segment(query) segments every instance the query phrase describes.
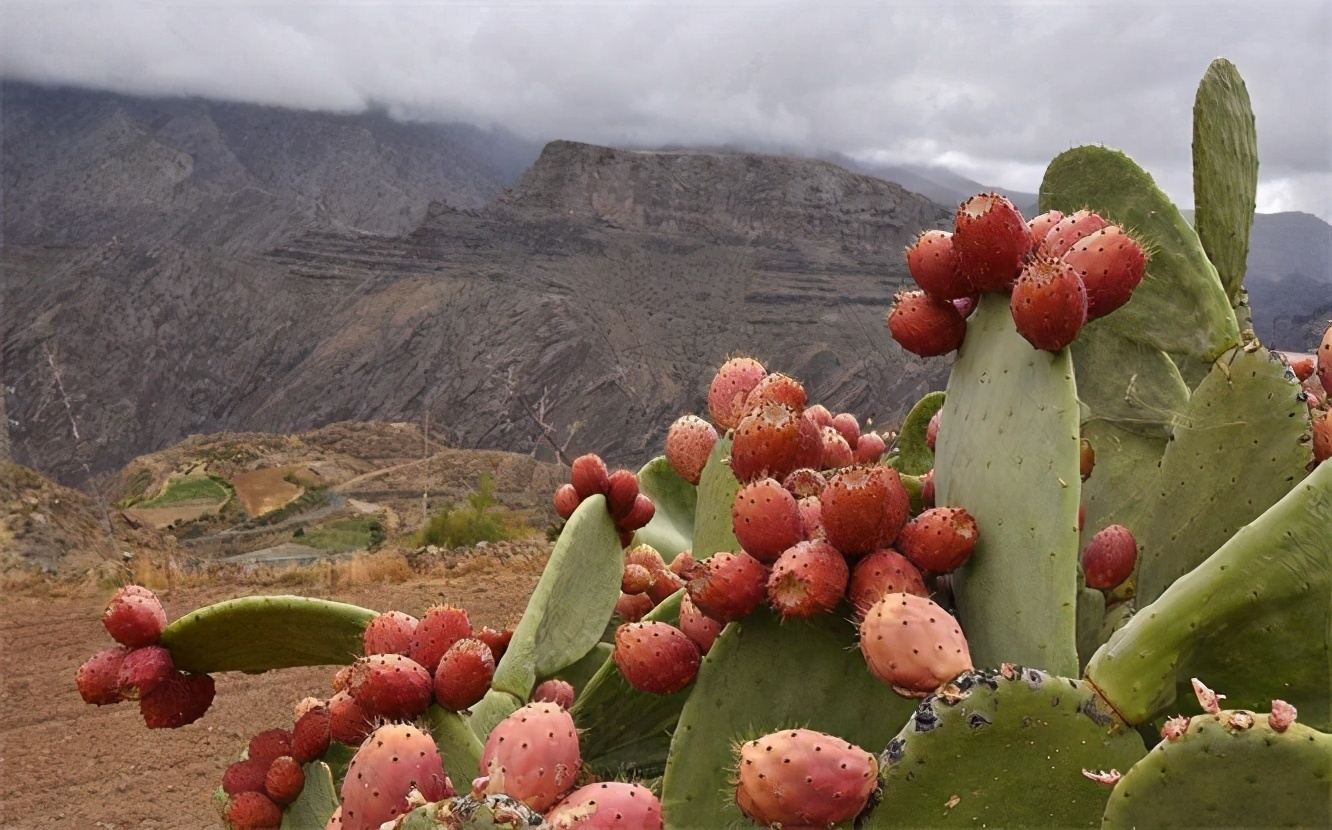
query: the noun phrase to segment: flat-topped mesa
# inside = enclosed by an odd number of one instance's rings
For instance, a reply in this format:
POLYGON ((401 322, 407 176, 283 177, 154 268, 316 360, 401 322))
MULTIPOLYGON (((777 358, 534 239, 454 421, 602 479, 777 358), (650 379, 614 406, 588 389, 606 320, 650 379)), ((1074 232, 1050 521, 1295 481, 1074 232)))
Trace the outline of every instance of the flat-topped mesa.
POLYGON ((645 151, 617 149, 567 141, 548 142, 536 163, 526 172, 509 204, 519 207, 553 209, 570 218, 591 218, 623 229, 691 233, 706 231, 750 237, 829 239, 896 250, 908 243, 922 226, 933 226, 943 214, 939 206, 892 183, 853 173, 828 162, 739 152, 711 151, 645 151))

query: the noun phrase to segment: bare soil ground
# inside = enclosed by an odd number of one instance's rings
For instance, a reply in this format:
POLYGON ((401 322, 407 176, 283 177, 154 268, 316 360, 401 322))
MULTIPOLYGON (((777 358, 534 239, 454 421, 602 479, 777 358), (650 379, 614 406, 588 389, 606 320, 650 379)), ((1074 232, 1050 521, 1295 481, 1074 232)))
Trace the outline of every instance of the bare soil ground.
POLYGON ((302 488, 286 480, 286 476, 302 468, 296 465, 259 469, 235 475, 230 480, 241 502, 242 507, 248 516, 254 517, 280 508, 301 495, 302 488))
MULTIPOLYGON (((86 828, 222 828, 212 796, 228 763, 236 760, 252 735, 267 728, 291 727, 293 705, 304 696, 329 696, 334 668, 295 669, 258 675, 226 674, 216 676, 217 698, 203 719, 178 730, 146 730, 133 702, 98 708, 83 703, 74 686, 75 670, 86 658, 112 643, 100 623, 100 614, 111 591, 88 590, 63 597, 31 590, 0 605, 0 826, 10 830, 86 828)), ((515 623, 540 574, 541 560, 519 557, 501 563, 470 560, 439 576, 391 585, 348 586, 329 593, 316 589, 208 587, 178 588, 161 594, 170 619, 209 603, 246 594, 306 593, 384 610, 397 609, 418 615, 434 602, 445 601, 467 608, 475 626, 503 627, 515 623)))
POLYGON ((210 513, 217 513, 221 506, 221 502, 192 502, 168 507, 144 508, 134 508, 124 511, 127 515, 156 529, 165 528, 176 522, 190 522, 210 513))

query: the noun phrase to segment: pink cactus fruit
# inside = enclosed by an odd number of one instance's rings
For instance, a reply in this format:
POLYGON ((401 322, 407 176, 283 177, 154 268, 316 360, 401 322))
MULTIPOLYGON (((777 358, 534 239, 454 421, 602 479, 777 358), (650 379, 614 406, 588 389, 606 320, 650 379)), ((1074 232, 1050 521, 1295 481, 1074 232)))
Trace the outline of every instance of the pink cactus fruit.
POLYGON ((411 639, 419 622, 415 617, 399 611, 391 611, 381 614, 371 620, 363 635, 364 655, 387 654, 396 654, 404 656, 410 656, 411 639))
POLYGON ((935 450, 939 430, 940 426, 942 409, 935 412, 931 417, 927 425, 926 436, 926 443, 931 451, 935 450))
POLYGON ((762 365, 752 358, 738 357, 726 361, 718 371, 711 382, 708 395, 709 414, 713 423, 723 431, 736 427, 746 411, 746 402, 750 393, 768 374, 762 365))
POLYGON ((140 586, 131 585, 120 589, 108 603, 103 614, 103 625, 117 643, 136 648, 157 644, 167 623, 167 618, 161 603, 151 591, 140 586))
POLYGON ((1081 561, 1087 587, 1102 590, 1113 590, 1130 577, 1134 569, 1138 550, 1135 538, 1129 530, 1121 525, 1110 525, 1096 533, 1082 553, 1081 561))
POLYGON ((974 550, 979 534, 975 520, 965 509, 958 507, 935 507, 924 511, 905 525, 897 536, 895 548, 922 571, 929 573, 949 573, 968 559, 974 550))
POLYGON ((671 561, 668 566, 668 570, 672 573, 678 576, 683 577, 696 565, 697 561, 692 555, 691 550, 684 550, 677 554, 671 561))
POLYGON ((349 746, 359 746, 375 728, 366 712, 360 707, 348 692, 344 690, 335 694, 328 702, 328 706, 330 718, 329 725, 331 739, 349 746))
POLYGON ((824 449, 824 444, 822 436, 822 429, 812 420, 801 415, 797 420, 797 433, 795 450, 791 465, 792 470, 804 468, 815 469, 823 467, 824 449))
POLYGON ((678 591, 685 587, 685 580, 668 569, 655 572, 652 584, 648 590, 648 595, 652 600, 654 605, 659 604, 678 591))
POLYGON ((370 717, 391 720, 408 719, 424 713, 431 703, 432 673, 411 659, 397 654, 377 654, 358 659, 353 665, 348 687, 349 693, 370 717))
POLYGON ((1163 739, 1172 741, 1177 740, 1185 735, 1189 727, 1190 718, 1180 716, 1167 719, 1163 725, 1161 731, 1161 735, 1163 739))
POLYGON ((1066 217, 1059 210, 1052 210, 1035 217, 1027 223, 1032 239, 1033 249, 1038 249, 1051 229, 1066 217))
POLYGON ((913 280, 926 293, 939 299, 952 300, 972 294, 972 289, 964 275, 959 271, 957 255, 953 245, 952 234, 941 230, 928 230, 921 233, 912 245, 906 249, 906 263, 913 280))
POLYGON ((1221 709, 1220 703, 1226 696, 1213 691, 1197 678, 1192 678, 1191 681, 1193 689, 1200 705, 1205 712, 1212 714, 1218 713, 1221 709))
POLYGON ((328 748, 331 742, 331 715, 327 705, 321 705, 308 710, 297 719, 292 729, 291 756, 301 763, 307 763, 322 755, 328 748))
POLYGON ((343 826, 342 821, 342 809, 339 805, 334 811, 329 820, 325 826, 324 830, 342 830, 343 826))
POLYGON ((475 633, 474 637, 485 643, 490 648, 496 665, 500 662, 513 636, 513 629, 511 628, 500 631, 484 626, 480 631, 475 633))
POLYGON ((1055 257, 1062 257, 1079 240, 1109 225, 1108 221, 1094 212, 1087 210, 1081 210, 1063 218, 1050 228, 1042 242, 1041 253, 1055 257))
POLYGON ((921 501, 924 508, 928 509, 936 506, 936 501, 934 479, 934 470, 930 469, 920 478, 921 488, 921 501))
POLYGON ((213 702, 215 694, 215 684, 211 676, 204 674, 187 674, 178 672, 148 695, 140 699, 140 713, 148 728, 177 728, 194 722, 204 715, 213 702))
POLYGON ((128 646, 117 646, 99 651, 81 665, 76 674, 76 685, 81 696, 85 702, 99 706, 121 702, 123 698, 120 693, 119 674, 121 666, 126 657, 132 651, 128 646))
POLYGON ((736 803, 745 815, 763 826, 790 828, 821 828, 853 820, 864 810, 877 785, 878 765, 873 755, 840 738, 806 729, 793 729, 774 733, 740 745, 737 775, 736 803))
POLYGON ((771 564, 785 550, 803 539, 803 530, 796 498, 773 478, 762 478, 743 486, 735 495, 731 511, 733 532, 745 551, 765 564, 771 564))
POLYGON ((846 593, 850 572, 846 560, 838 550, 825 541, 802 541, 783 552, 773 565, 767 585, 768 603, 784 618, 805 618, 832 611, 846 593))
POLYGON ((628 594, 642 594, 647 592, 653 581, 653 575, 648 569, 641 565, 632 562, 625 564, 621 581, 621 592, 628 594))
POLYGON ((844 439, 851 448, 856 446, 860 436, 860 427, 855 414, 844 412, 836 415, 833 419, 832 425, 844 439))
POLYGON ((831 470, 849 467, 855 463, 854 451, 841 434, 834 426, 820 427, 821 451, 820 467, 831 470))
POLYGON ((493 729, 487 739, 478 765, 485 781, 484 792, 490 794, 504 794, 539 812, 547 811, 575 784, 582 763, 575 725, 569 713, 554 703, 538 702, 521 707, 493 729))
POLYGON ((225 811, 226 820, 235 828, 276 828, 281 825, 282 815, 281 809, 262 792, 246 791, 230 796, 225 811))
POLYGON ((886 448, 886 443, 878 433, 869 432, 860 435, 853 451, 854 464, 875 464, 880 460, 886 448))
POLYGON ((559 486, 555 491, 553 497, 553 506, 561 519, 568 520, 582 501, 572 484, 567 483, 559 486))
POLYGON ((656 606, 649 595, 645 593, 639 594, 621 594, 614 608, 614 615, 625 622, 636 622, 640 620, 656 606))
POLYGON ((1279 732, 1285 732, 1296 719, 1298 714, 1296 707, 1282 700, 1272 699, 1271 713, 1268 718, 1268 724, 1273 731, 1279 732))
POLYGON ((530 702, 547 702, 556 704, 566 711, 572 708, 576 695, 574 687, 566 681, 560 679, 552 678, 539 683, 531 695, 530 702))
POLYGON ((723 628, 724 624, 710 618, 701 612, 686 593, 681 599, 679 614, 679 628, 694 644, 702 655, 706 655, 723 628))
POLYGON ((464 638, 454 643, 441 659, 433 678, 433 691, 435 700, 441 707, 454 711, 461 711, 469 708, 479 702, 489 690, 494 677, 496 665, 490 648, 481 640, 473 638, 464 638))
POLYGON ((971 294, 971 295, 950 301, 964 320, 970 317, 974 311, 979 301, 979 294, 971 294))
POLYGON ((803 540, 826 540, 826 532, 822 522, 822 509, 818 496, 809 496, 799 500, 798 505, 801 517, 803 534, 803 540))
POLYGON ((731 471, 742 484, 766 476, 782 479, 799 466, 795 462, 799 442, 801 416, 783 403, 766 402, 742 417, 734 430, 730 455, 731 471))
POLYGON ((654 694, 669 694, 679 691, 692 682, 697 673, 701 658, 698 647, 679 629, 665 622, 654 621, 623 624, 616 629, 613 659, 628 684, 636 690, 654 694))
POLYGON ((607 497, 608 508, 613 518, 618 521, 627 517, 634 506, 639 494, 639 484, 636 474, 628 470, 617 470, 609 475, 607 497))
POLYGON ((304 788, 305 778, 301 764, 290 756, 280 756, 270 764, 264 779, 264 786, 263 790, 274 803, 280 806, 285 806, 296 800, 304 788))
POLYGON ((580 501, 594 494, 607 494, 610 486, 608 470, 603 460, 595 454, 586 454, 575 459, 571 465, 571 483, 579 497, 580 501))
POLYGON ((909 497, 896 471, 886 467, 851 467, 832 476, 820 497, 822 523, 829 542, 847 556, 856 556, 891 544, 905 523, 909 513, 909 497))
POLYGON ((1064 261, 1076 271, 1084 284, 1087 297, 1086 319, 1090 321, 1103 317, 1126 304, 1145 275, 1147 259, 1138 243, 1117 226, 1109 225, 1088 235, 1074 244, 1063 256, 1064 261))
POLYGON ((908 559, 893 549, 879 549, 857 560, 851 575, 848 590, 848 597, 857 614, 861 615, 886 595, 896 593, 907 593, 924 598, 929 596, 922 574, 908 559))
POLYGON ((410 810, 408 795, 415 788, 429 803, 450 797, 455 793, 433 739, 426 733, 409 724, 388 724, 374 731, 361 745, 349 765, 342 786, 342 826, 348 830, 374 830, 410 810))
POLYGON ((272 729, 260 732, 251 738, 247 748, 247 756, 249 760, 256 761, 266 766, 279 757, 292 754, 293 736, 291 732, 281 729, 272 729))
POLYGON ((823 404, 817 404, 806 407, 804 417, 808 418, 821 428, 827 426, 833 426, 833 415, 823 404))
POLYGON ((750 392, 746 399, 744 410, 748 411, 763 403, 771 401, 785 404, 798 413, 803 413, 807 402, 806 392, 802 384, 794 378, 781 373, 772 373, 765 376, 750 392))
POLYGON ((868 609, 860 625, 860 648, 871 674, 905 697, 924 697, 955 676, 973 668, 968 646, 957 620, 932 601, 912 594, 896 593, 886 595, 868 609))
POLYGON ((557 830, 660 830, 663 826, 661 803, 650 790, 639 784, 612 781, 586 785, 570 793, 546 815, 546 823, 557 830))
POLYGON ((428 609, 418 624, 412 636, 409 657, 430 673, 434 672, 442 656, 457 640, 473 636, 473 631, 467 612, 463 609, 447 605, 438 605, 428 609))
POLYGON ((669 429, 666 440, 665 455, 670 466, 684 480, 696 485, 700 480, 702 472, 718 438, 718 433, 711 424, 695 415, 685 415, 676 420, 669 429))
POLYGON ((692 573, 686 587, 689 596, 698 609, 711 618, 723 623, 743 618, 753 612, 766 596, 768 568, 748 554, 741 552, 719 552, 700 563, 692 573))
POLYGON ((826 483, 826 479, 818 470, 811 468, 801 468, 793 471, 782 481, 782 486, 796 498, 801 499, 810 496, 818 497, 826 483))

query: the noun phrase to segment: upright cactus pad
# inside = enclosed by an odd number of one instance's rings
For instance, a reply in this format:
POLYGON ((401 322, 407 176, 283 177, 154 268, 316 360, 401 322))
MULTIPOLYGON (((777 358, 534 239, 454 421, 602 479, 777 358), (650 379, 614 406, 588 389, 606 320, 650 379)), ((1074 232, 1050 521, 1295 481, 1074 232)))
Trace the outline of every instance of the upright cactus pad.
POLYGON ((668 563, 681 551, 691 547, 697 498, 696 487, 683 479, 673 470, 663 455, 646 463, 638 473, 639 490, 650 498, 655 508, 652 520, 636 532, 635 544, 647 544, 659 552, 668 563))
POLYGON ((1051 353, 1034 349, 1015 330, 1006 297, 985 294, 969 321, 967 335, 949 380, 936 448, 935 483, 937 504, 965 507, 980 526, 974 555, 953 575, 958 615, 977 666, 1016 660, 1064 675, 1077 675, 1076 629, 1079 479, 1078 405, 1069 351, 1051 353))
POLYGON ((728 434, 717 441, 701 475, 697 491, 696 511, 694 522, 692 555, 700 561, 719 551, 733 551, 741 549, 732 529, 731 509, 740 484, 727 463, 730 454, 731 440, 728 434))
POLYGON ((483 745, 471 728, 465 715, 444 709, 437 705, 432 705, 424 716, 425 724, 438 749, 448 775, 460 782, 470 781, 477 776, 480 757, 483 745))

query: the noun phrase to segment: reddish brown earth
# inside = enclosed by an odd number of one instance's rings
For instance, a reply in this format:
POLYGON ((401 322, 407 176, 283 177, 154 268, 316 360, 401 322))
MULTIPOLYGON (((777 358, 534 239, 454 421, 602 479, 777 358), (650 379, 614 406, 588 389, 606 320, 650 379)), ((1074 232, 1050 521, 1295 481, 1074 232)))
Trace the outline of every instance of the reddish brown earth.
MULTIPOLYGON (((260 675, 227 674, 216 676, 217 698, 203 719, 178 730, 146 730, 133 702, 97 708, 83 703, 74 685, 75 670, 86 658, 112 643, 99 620, 110 590, 62 597, 10 595, 0 607, 0 827, 22 830, 46 828, 187 828, 193 830, 223 826, 211 796, 228 764, 237 758, 252 735, 264 729, 291 726, 293 705, 303 697, 331 695, 332 668, 294 669, 260 675)), ((382 610, 396 609, 418 614, 435 602, 444 601, 467 608, 475 626, 501 627, 515 623, 540 573, 540 562, 512 560, 430 580, 344 589, 328 595, 316 589, 277 589, 179 588, 161 595, 171 619, 203 605, 245 594, 307 593, 382 610)))

